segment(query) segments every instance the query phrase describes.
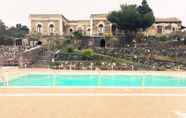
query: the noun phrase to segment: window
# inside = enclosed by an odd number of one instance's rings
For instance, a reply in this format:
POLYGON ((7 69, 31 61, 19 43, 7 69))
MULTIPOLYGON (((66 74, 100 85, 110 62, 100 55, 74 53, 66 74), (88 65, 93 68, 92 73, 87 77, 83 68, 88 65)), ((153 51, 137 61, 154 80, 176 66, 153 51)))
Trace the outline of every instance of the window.
POLYGON ((172 26, 171 28, 171 25, 167 25, 166 27, 165 25, 165 30, 171 30, 172 26))
POLYGON ((98 27, 98 32, 100 33, 104 33, 104 28, 103 24, 100 24, 98 27))
POLYGON ((70 31, 71 34, 73 31, 72 27, 69 31, 70 31))
POLYGON ((163 31, 163 27, 161 26, 157 26, 157 31, 158 33, 162 33, 163 31))
POLYGON ((90 31, 91 31, 89 27, 86 32, 85 32, 87 36, 90 36, 90 31))
POLYGON ((54 26, 55 25, 51 24, 49 26, 49 31, 50 33, 54 33, 54 26))
POLYGON ((40 33, 41 33, 42 27, 41 23, 40 25, 39 23, 37 26, 37 32, 40 33))
POLYGON ((173 27, 172 30, 173 32, 176 31, 176 28, 173 27))

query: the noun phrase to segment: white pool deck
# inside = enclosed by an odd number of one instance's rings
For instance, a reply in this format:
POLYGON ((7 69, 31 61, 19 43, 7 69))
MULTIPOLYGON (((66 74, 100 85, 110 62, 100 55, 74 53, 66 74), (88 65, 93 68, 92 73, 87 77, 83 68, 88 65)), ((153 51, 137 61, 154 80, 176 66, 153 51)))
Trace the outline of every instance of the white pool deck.
POLYGON ((110 70, 108 71, 104 71, 98 70, 92 71, 80 70, 82 71, 75 70, 77 71, 71 70, 57 70, 45 68, 33 68, 21 69, 17 67, 9 67, 4 68, 0 68, 0 77, 5 77, 7 79, 11 79, 13 77, 23 75, 32 74, 34 73, 43 74, 41 73, 46 74, 68 74, 72 75, 72 74, 76 75, 80 74, 81 75, 86 74, 90 74, 107 75, 112 75, 116 74, 129 75, 165 75, 181 77, 185 78, 186 76, 186 71, 114 71, 110 70))

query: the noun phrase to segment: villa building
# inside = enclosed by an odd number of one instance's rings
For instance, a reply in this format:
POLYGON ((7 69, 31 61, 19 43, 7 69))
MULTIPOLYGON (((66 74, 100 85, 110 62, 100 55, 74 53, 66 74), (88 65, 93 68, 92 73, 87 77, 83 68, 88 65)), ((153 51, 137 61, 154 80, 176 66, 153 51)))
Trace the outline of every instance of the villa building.
MULTIPOLYGON (((68 36, 72 34, 72 32, 76 31, 80 31, 82 32, 84 36, 97 37, 101 37, 105 35, 103 34, 110 33, 114 34, 114 29, 112 25, 107 19, 107 14, 92 14, 88 20, 69 20, 62 15, 60 14, 34 14, 29 17, 31 25, 31 33, 37 32, 42 34, 43 35, 55 35, 68 36)), ((180 20, 176 18, 156 18, 156 20, 154 24, 149 28, 145 31, 146 35, 150 36, 167 34, 176 31, 180 31, 182 26, 181 23, 182 23, 181 20, 180 20)))
POLYGON ((57 35, 68 36, 72 34, 72 32, 76 31, 80 31, 86 36, 103 36, 104 33, 111 33, 111 29, 112 25, 111 24, 107 19, 106 14, 95 14, 91 15, 89 20, 69 20, 62 15, 58 14, 36 14, 34 15, 30 15, 31 29, 31 33, 38 32, 44 35, 52 35, 50 34, 57 35))
POLYGON ((173 32, 180 31, 181 31, 182 27, 182 21, 177 18, 173 17, 171 18, 156 18, 155 22, 151 27, 146 30, 146 34, 150 36, 161 35, 169 34, 173 32))

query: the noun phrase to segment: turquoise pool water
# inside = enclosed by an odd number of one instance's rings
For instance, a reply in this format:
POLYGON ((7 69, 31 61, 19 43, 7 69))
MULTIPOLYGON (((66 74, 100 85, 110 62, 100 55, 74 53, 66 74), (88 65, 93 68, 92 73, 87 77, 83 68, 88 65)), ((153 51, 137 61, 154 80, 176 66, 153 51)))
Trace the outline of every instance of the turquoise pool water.
MULTIPOLYGON (((30 74, 28 75, 22 76, 15 78, 8 82, 8 86, 13 87, 49 87, 53 86, 60 87, 186 87, 186 78, 182 78, 170 76, 166 76, 148 75, 58 75, 38 74, 30 74)), ((3 83, 0 83, 0 86, 3 86, 3 83)))

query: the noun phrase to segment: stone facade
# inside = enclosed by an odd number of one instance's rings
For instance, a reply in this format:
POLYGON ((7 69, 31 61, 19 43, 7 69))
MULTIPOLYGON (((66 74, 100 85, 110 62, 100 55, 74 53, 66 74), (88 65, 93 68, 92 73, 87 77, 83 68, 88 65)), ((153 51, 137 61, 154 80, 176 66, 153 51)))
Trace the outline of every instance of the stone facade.
MULTIPOLYGON (((113 33, 112 25, 107 19, 107 14, 93 14, 91 15, 89 20, 69 20, 62 15, 58 14, 37 14, 33 15, 30 15, 31 31, 31 33, 38 32, 42 34, 43 35, 55 35, 68 36, 72 34, 72 32, 77 31, 81 31, 85 36, 96 37, 102 37, 105 35, 103 34, 113 33)), ((175 18, 157 18, 155 23, 149 28, 145 31, 146 35, 151 36, 158 35, 162 35, 174 32, 175 31, 180 31, 181 29, 181 22, 179 19, 175 18)))
POLYGON ((92 14, 90 18, 91 32, 91 36, 102 36, 106 33, 112 33, 111 27, 112 29, 112 25, 107 19, 107 14, 93 14, 93 16, 92 14))
POLYGON ((68 26, 66 30, 66 35, 71 35, 72 33, 72 32, 76 31, 80 31, 84 34, 82 35, 89 36, 90 36, 90 25, 89 20, 78 20, 76 21, 69 21, 67 26, 68 26))
POLYGON ((107 15, 105 14, 97 14, 91 15, 89 20, 70 20, 66 19, 63 15, 55 14, 37 14, 33 15, 30 15, 29 20, 30 18, 31 28, 31 33, 38 32, 42 34, 43 35, 57 35, 68 36, 72 34, 72 32, 76 31, 80 31, 86 36, 102 36, 106 33, 111 33, 111 23, 106 19, 107 15))
POLYGON ((64 17, 61 15, 54 14, 46 15, 41 15, 37 14, 39 15, 30 15, 31 31, 31 33, 38 32, 44 35, 48 35, 55 34, 63 35, 63 23, 64 17))
POLYGON ((149 28, 146 30, 146 34, 150 36, 153 36, 164 35, 172 33, 172 32, 181 31, 182 25, 182 24, 181 20, 180 20, 176 18, 156 18, 156 20, 154 24, 149 28))

